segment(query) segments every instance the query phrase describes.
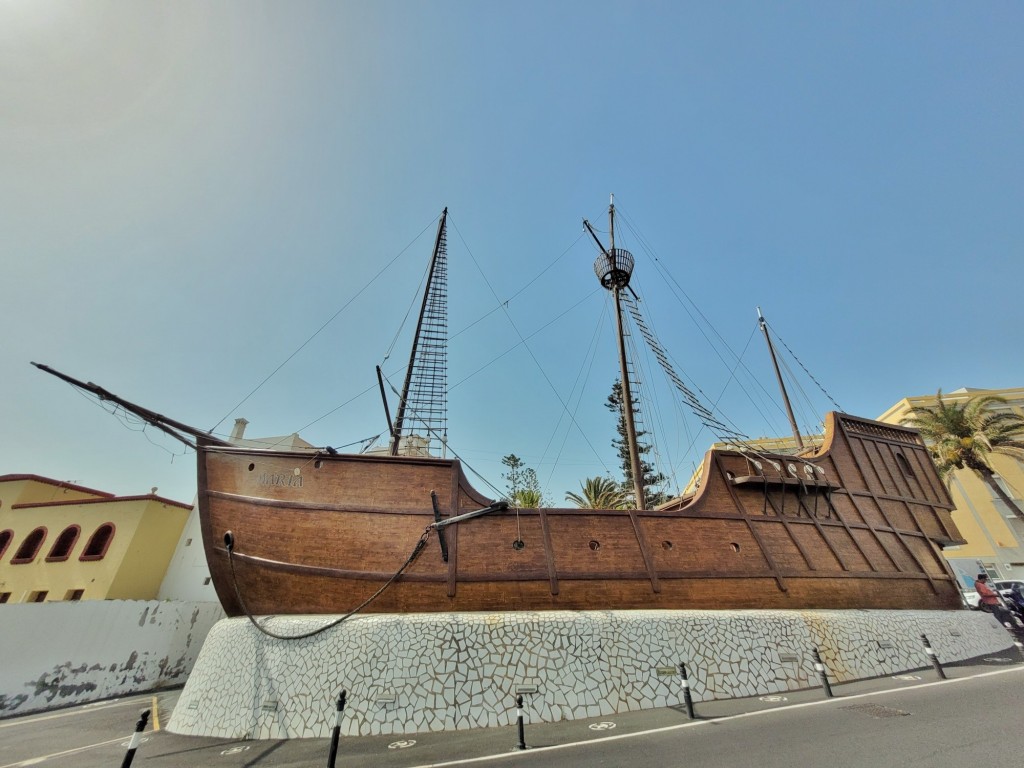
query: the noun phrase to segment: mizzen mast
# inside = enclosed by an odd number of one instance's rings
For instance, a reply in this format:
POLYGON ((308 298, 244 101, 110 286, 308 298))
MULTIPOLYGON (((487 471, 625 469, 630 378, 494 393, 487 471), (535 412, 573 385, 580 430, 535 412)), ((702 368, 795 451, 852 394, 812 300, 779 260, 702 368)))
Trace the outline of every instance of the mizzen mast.
POLYGON ((610 246, 607 250, 600 241, 589 222, 584 218, 584 225, 601 250, 601 255, 595 260, 594 269, 603 287, 612 292, 614 297, 624 417, 631 470, 637 509, 646 509, 642 468, 637 440, 633 406, 625 345, 624 323, 621 293, 629 284, 634 264, 634 258, 630 252, 615 247, 614 234, 614 195, 609 204, 609 228, 610 246))
POLYGON ((803 450, 804 444, 792 408, 790 400, 784 383, 773 342, 769 333, 766 320, 758 307, 759 326, 765 337, 784 403, 789 422, 798 448, 803 450))

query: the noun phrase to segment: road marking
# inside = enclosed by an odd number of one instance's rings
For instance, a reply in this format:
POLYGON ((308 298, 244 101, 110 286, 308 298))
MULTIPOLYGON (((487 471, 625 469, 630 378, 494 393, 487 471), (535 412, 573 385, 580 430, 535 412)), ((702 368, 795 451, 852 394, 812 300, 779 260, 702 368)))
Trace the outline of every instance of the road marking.
POLYGON ((19 768, 38 764, 54 758, 62 757, 90 750, 96 748, 116 744, 124 739, 123 735, 114 739, 59 752, 33 758, 1 766, 0 768, 19 768))
POLYGON ((74 709, 51 714, 36 716, 29 716, 9 721, 0 722, 0 729, 29 724, 55 719, 90 713, 107 709, 132 705, 139 706, 137 701, 129 701, 119 700, 115 703, 107 703, 102 705, 92 704, 86 704, 74 709))
POLYGON ((595 731, 602 731, 611 730, 615 729, 616 725, 614 722, 608 721, 602 721, 604 722, 593 723, 588 726, 589 729, 595 731))
POLYGON ((152 712, 152 731, 159 731, 160 729, 159 717, 158 700, 157 696, 153 696, 151 708, 152 712))
MULTIPOLYGON (((859 699, 891 694, 904 694, 908 691, 935 686, 955 684, 1001 674, 1024 671, 1024 666, 983 673, 963 678, 950 679, 885 690, 789 705, 785 707, 758 710, 719 718, 691 721, 679 724, 629 733, 598 737, 583 741, 531 748, 530 754, 579 747, 589 747, 607 742, 669 732, 687 728, 719 724, 739 719, 774 715, 794 709, 844 703, 859 699)), ((410 768, 445 768, 449 766, 466 765, 506 759, 510 756, 507 752, 483 756, 414 766, 410 768)), ((522 757, 522 752, 515 752, 522 757)))
POLYGON ((403 749, 411 747, 416 744, 416 740, 409 739, 411 740, 403 740, 394 742, 388 745, 388 749, 394 750, 395 749, 403 749))

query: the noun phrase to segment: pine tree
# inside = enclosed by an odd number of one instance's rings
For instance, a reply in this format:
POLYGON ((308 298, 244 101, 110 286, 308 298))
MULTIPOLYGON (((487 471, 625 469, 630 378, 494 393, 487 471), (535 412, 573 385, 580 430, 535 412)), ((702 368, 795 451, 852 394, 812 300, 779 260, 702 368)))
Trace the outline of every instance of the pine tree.
POLYGON ((522 508, 535 508, 543 506, 544 502, 536 472, 533 468, 527 467, 523 461, 513 453, 502 458, 502 464, 508 467, 508 472, 501 474, 507 483, 507 492, 506 499, 515 506, 522 508))
MULTIPOLYGON (((604 406, 617 414, 617 437, 611 441, 619 456, 624 478, 621 484, 624 491, 630 498, 634 497, 634 486, 622 392, 621 380, 616 380, 604 406)), ((652 446, 642 440, 647 431, 638 430, 636 435, 645 499, 648 507, 653 507, 667 500, 667 494, 654 489, 665 484, 666 478, 663 474, 656 472, 653 466, 643 458, 651 451, 652 446)), ((634 417, 637 411, 634 403, 634 417)))

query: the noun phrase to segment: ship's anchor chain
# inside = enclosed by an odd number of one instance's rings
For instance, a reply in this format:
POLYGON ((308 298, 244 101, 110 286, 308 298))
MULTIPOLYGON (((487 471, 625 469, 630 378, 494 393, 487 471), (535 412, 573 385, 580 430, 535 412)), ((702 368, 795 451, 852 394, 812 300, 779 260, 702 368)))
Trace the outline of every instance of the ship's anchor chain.
POLYGON ((347 613, 323 626, 305 633, 293 635, 283 635, 274 632, 259 623, 247 607, 241 595, 236 575, 233 554, 235 541, 233 531, 225 531, 224 537, 235 595, 244 614, 257 630, 270 637, 281 640, 298 640, 311 637, 338 626, 363 610, 389 588, 418 557, 422 551, 434 526, 433 525, 426 528, 406 561, 386 583, 359 605, 347 613))

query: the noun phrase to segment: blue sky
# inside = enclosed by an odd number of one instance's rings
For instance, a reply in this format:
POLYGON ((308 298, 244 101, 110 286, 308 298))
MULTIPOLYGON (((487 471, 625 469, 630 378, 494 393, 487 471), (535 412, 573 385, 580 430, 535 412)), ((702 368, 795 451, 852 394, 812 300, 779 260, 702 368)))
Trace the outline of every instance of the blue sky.
MULTIPOLYGON (((729 346, 772 393, 771 368, 755 328, 757 307, 844 410, 874 418, 902 397, 964 387, 1024 386, 1020 333, 1024 87, 1019 39, 1024 10, 1016 3, 460 3, 153 3, 0 1, 0 255, 3 265, 0 473, 36 473, 127 494, 150 490, 187 501, 195 490, 193 457, 149 430, 138 434, 28 363, 45 362, 183 421, 225 432, 236 415, 248 418, 252 437, 300 430, 314 444, 345 445, 385 429, 374 373, 396 335, 426 265, 438 213, 449 206, 450 316, 451 347, 449 439, 454 449, 500 489, 500 456, 514 452, 537 470, 550 500, 557 503, 586 476, 616 471, 612 416, 601 406, 617 373, 608 304, 590 268, 596 251, 580 227, 583 216, 604 229, 610 192, 621 214, 617 245, 634 251, 644 312, 683 374, 749 436, 786 433, 785 417, 755 384, 733 381, 729 346), (236 412, 232 408, 344 306, 343 311, 236 412)), ((645 372, 645 420, 664 463, 683 482, 712 438, 659 389, 657 372, 645 372)), ((831 405, 802 377, 809 424, 831 405)), ((399 385, 409 325, 383 367, 399 385)))

